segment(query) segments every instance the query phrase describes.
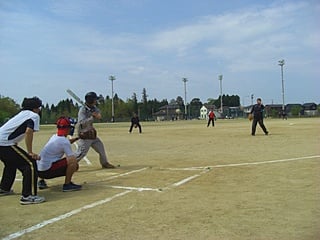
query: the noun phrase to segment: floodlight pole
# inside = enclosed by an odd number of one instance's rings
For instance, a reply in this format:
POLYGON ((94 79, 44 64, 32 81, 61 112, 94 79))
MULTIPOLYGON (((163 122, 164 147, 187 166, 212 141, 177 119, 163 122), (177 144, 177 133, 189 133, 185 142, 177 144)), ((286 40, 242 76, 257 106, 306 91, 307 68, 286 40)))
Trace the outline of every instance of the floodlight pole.
POLYGON ((285 102, 284 98, 285 100, 284 93, 284 85, 283 70, 283 66, 285 65, 285 61, 282 59, 283 60, 279 60, 278 63, 278 64, 281 68, 281 72, 282 86, 282 110, 284 114, 285 106, 285 102))
POLYGON ((222 83, 223 75, 219 75, 219 77, 218 77, 220 81, 220 100, 221 108, 220 111, 222 115, 223 112, 223 107, 222 92, 222 83))
POLYGON ((184 83, 184 88, 185 102, 185 119, 187 119, 187 97, 186 84, 187 80, 188 82, 187 78, 183 78, 182 80, 184 83))
POLYGON ((114 96, 113 85, 113 81, 116 80, 115 76, 112 76, 112 74, 109 78, 110 82, 111 80, 112 90, 112 117, 111 121, 114 122, 115 122, 114 111, 114 96))

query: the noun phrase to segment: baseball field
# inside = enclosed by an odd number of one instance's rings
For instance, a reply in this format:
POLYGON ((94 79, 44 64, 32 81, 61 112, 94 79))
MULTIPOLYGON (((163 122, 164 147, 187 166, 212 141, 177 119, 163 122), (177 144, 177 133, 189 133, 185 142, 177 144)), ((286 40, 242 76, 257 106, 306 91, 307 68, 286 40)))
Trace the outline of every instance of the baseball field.
MULTIPOLYGON (((206 121, 196 120, 168 122, 142 122, 142 135, 135 129, 128 135, 129 123, 104 123, 96 124, 98 135, 104 143, 111 163, 119 167, 115 169, 101 169, 97 154, 91 149, 86 159, 81 160, 79 170, 73 177, 73 182, 83 185, 83 190, 75 192, 61 192, 64 177, 48 180, 49 189, 39 190, 39 195, 46 197, 47 203, 23 206, 19 202, 21 191, 22 175, 18 171, 14 187, 15 195, 0 197, 0 239, 62 240, 97 239, 137 239, 148 240, 152 239, 175 240, 198 239, 221 240, 320 240, 320 118, 305 118, 284 120, 276 119, 266 119, 265 124, 271 134, 265 137, 258 125, 256 136, 250 136, 250 122, 245 119, 216 121, 215 127, 206 128, 206 121)), ((38 153, 56 129, 52 126, 41 126, 41 131, 34 135, 34 151, 38 153)), ((4 164, 0 162, 0 176, 4 164)))

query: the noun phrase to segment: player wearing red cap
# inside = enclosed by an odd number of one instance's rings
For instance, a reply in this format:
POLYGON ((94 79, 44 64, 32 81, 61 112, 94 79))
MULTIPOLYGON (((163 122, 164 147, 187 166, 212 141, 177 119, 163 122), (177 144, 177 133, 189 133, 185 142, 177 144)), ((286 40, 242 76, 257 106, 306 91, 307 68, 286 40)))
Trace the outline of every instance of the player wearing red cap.
POLYGON ((72 150, 71 144, 79 139, 77 138, 67 139, 68 134, 73 135, 74 126, 72 123, 72 119, 65 117, 60 117, 57 121, 57 134, 53 135, 49 140, 40 153, 41 160, 37 161, 38 167, 38 174, 43 184, 44 180, 42 179, 50 179, 62 176, 65 176, 65 181, 62 188, 63 192, 80 190, 83 186, 75 184, 71 181, 74 173, 78 170, 79 166, 75 155, 72 150))

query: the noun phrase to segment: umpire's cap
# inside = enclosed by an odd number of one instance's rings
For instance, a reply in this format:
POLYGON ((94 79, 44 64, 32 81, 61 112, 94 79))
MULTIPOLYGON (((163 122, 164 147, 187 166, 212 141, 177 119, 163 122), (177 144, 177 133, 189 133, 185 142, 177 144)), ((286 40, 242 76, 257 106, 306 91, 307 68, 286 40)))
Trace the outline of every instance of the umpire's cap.
POLYGON ((85 96, 85 100, 87 104, 93 104, 98 98, 97 94, 94 92, 88 92, 85 96))
POLYGON ((31 98, 24 98, 23 102, 22 103, 22 109, 25 110, 29 110, 33 111, 31 110, 36 109, 40 107, 41 107, 42 103, 42 101, 37 97, 33 97, 31 98))

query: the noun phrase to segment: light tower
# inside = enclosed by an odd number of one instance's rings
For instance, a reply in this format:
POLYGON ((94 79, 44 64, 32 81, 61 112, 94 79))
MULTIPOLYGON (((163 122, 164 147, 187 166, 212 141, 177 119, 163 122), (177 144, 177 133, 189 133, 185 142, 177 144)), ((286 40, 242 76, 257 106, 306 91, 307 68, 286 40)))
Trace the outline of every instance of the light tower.
POLYGON ((115 76, 111 75, 109 78, 110 82, 111 80, 112 89, 111 87, 112 91, 112 117, 111 121, 114 122, 115 122, 114 111, 114 98, 113 85, 113 81, 116 80, 115 76))
POLYGON ((282 86, 282 110, 284 114, 285 108, 285 102, 284 98, 285 100, 284 94, 285 96, 284 91, 284 85, 283 70, 283 66, 285 65, 285 61, 283 59, 281 60, 280 61, 279 59, 278 64, 281 68, 281 72, 282 86))
POLYGON ((222 83, 223 75, 219 75, 218 77, 220 81, 220 100, 221 108, 220 111, 222 115, 223 112, 223 107, 222 92, 222 83))
POLYGON ((184 83, 184 88, 185 102, 185 119, 187 119, 187 97, 186 84, 187 80, 188 82, 187 78, 183 78, 182 80, 184 83))

